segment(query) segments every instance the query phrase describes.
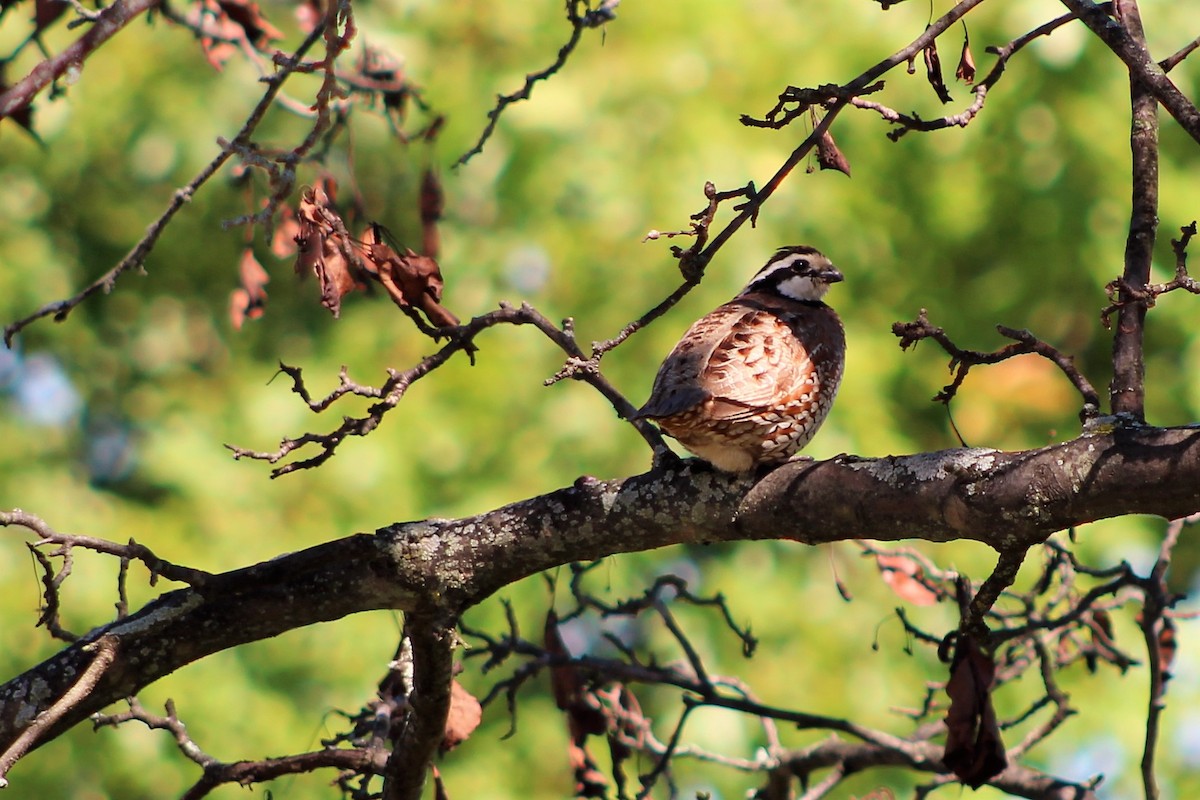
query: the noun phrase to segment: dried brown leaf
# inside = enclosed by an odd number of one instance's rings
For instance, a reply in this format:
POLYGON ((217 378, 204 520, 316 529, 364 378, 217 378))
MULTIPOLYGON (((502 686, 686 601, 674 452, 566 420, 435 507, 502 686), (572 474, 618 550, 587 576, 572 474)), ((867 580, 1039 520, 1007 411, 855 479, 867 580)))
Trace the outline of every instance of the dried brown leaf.
POLYGON ((922 53, 924 58, 928 82, 935 91, 941 103, 950 103, 952 99, 944 82, 936 41, 933 41, 923 49, 922 53))
MULTIPOLYGON (((573 741, 582 743, 587 736, 602 734, 607 727, 597 699, 586 691, 586 684, 578 670, 570 664, 560 664, 550 667, 552 691, 558 708, 567 712, 573 741)), ((544 629, 544 647, 549 655, 561 658, 569 658, 570 654, 565 645, 558 630, 558 620, 555 611, 549 610, 544 629)))
POLYGON ((969 85, 974 83, 976 75, 976 67, 970 47, 969 36, 965 35, 962 49, 956 70, 955 75, 957 79, 969 85))
POLYGON ((337 317, 340 313, 340 301, 345 294, 364 287, 356 275, 357 270, 352 258, 353 244, 345 233, 345 224, 334 208, 327 187, 332 190, 332 183, 310 187, 303 193, 297 214, 299 231, 295 237, 297 248, 296 272, 304 274, 311 270, 320 280, 322 304, 337 317))
POLYGON ((480 724, 482 716, 482 707, 478 700, 456 680, 452 680, 450 704, 445 727, 445 732, 441 747, 442 752, 452 750, 468 738, 480 724))
POLYGON ((995 664, 981 649, 974 639, 960 635, 950 668, 950 677, 945 690, 951 701, 946 716, 947 736, 943 761, 963 783, 977 789, 1006 768, 1007 758, 991 697, 991 687, 994 680, 995 664))
POLYGON ((817 147, 817 161, 821 170, 832 169, 843 173, 849 177, 851 173, 848 161, 838 147, 831 133, 827 130, 818 142, 817 147))
POLYGON ((272 253, 279 258, 287 258, 297 253, 297 237, 300 233, 300 226, 295 214, 291 209, 284 207, 280 213, 280 218, 275 227, 271 243, 272 253))
POLYGON ((407 247, 402 255, 385 242, 381 226, 373 225, 363 235, 363 255, 366 266, 383 286, 395 304, 401 308, 412 307, 423 312, 433 326, 440 327, 450 327, 459 325, 458 318, 440 304, 444 284, 440 269, 435 259, 417 254, 407 247))
POLYGON ((1157 642, 1159 653, 1160 665, 1164 672, 1168 672, 1173 664, 1178 648, 1175 623, 1169 617, 1163 617, 1162 626, 1159 632, 1157 642))

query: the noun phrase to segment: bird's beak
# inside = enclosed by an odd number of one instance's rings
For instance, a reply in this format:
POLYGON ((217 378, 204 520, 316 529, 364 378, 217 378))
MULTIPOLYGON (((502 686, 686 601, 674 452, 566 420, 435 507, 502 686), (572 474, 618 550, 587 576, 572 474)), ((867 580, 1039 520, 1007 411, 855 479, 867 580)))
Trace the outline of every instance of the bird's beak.
POLYGON ((836 268, 831 266, 823 271, 817 276, 823 281, 827 283, 834 283, 844 281, 844 275, 836 268))

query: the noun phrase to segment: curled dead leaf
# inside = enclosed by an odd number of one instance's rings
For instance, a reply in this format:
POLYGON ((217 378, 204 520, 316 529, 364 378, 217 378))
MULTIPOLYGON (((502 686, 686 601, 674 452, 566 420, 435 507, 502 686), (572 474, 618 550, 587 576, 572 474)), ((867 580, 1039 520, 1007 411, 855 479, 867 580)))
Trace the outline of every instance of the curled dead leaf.
POLYGON ((936 41, 932 41, 922 51, 926 68, 927 80, 937 95, 939 100, 943 103, 951 102, 952 98, 945 84, 936 41))
POLYGON ((831 133, 827 130, 820 139, 817 146, 817 159, 818 165, 822 170, 831 169, 841 172, 849 177, 851 173, 848 161, 838 147, 831 133))
POLYGON ((298 232, 294 238, 297 248, 296 271, 301 274, 311 271, 319 278, 321 289, 321 302, 337 318, 340 314, 340 302, 343 295, 365 286, 357 277, 356 257, 344 223, 334 208, 327 187, 332 189, 332 184, 326 181, 324 186, 316 185, 304 191, 297 213, 298 232))
POLYGON ((1007 768, 1007 758, 991 697, 991 689, 995 673, 995 662, 985 654, 974 639, 960 635, 956 645, 946 690, 951 702, 946 715, 947 736, 943 761, 963 783, 973 788, 978 788, 1007 768))
POLYGON ((969 85, 975 82, 976 71, 976 67, 970 47, 969 36, 964 35, 964 42, 955 74, 957 79, 969 85))
POLYGON ((268 45, 271 41, 283 38, 283 33, 270 24, 263 15, 258 3, 247 0, 217 0, 218 7, 225 15, 241 29, 243 38, 256 48, 262 48, 268 45))
POLYGON ((383 286, 395 304, 402 308, 410 307, 421 311, 434 327, 453 327, 459 324, 458 318, 440 304, 444 282, 436 259, 427 256, 419 255, 407 247, 402 255, 388 244, 381 226, 373 225, 364 232, 362 250, 364 265, 383 286))
POLYGON ((469 737, 480 724, 482 716, 482 707, 478 700, 457 681, 453 680, 451 686, 451 697, 441 749, 443 753, 455 748, 469 737))

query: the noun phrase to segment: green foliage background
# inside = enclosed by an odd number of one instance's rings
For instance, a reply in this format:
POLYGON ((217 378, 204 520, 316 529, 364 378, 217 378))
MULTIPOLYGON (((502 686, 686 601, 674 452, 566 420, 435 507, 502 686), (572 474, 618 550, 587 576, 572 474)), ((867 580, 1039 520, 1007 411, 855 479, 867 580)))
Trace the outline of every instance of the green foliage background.
MULTIPOLYGON (((478 366, 459 359, 420 383, 374 435, 347 443, 324 468, 270 481, 262 464, 233 462, 223 443, 270 450, 282 436, 334 427, 347 408, 314 418, 274 375, 279 360, 302 366, 314 392, 333 387, 343 363, 360 382, 381 384, 387 367, 407 367, 433 348, 382 295, 347 297, 340 321, 319 307, 314 281, 298 283, 257 232, 255 250, 272 275, 266 317, 233 332, 226 309, 246 231, 220 225, 248 209, 227 168, 177 217, 140 274, 79 308, 64 324, 35 324, 17 342, 21 359, 52 356, 79 395, 80 412, 59 426, 33 423, 8 383, 0 412, 0 508, 23 507, 62 530, 145 543, 165 558, 215 572, 399 520, 468 515, 568 484, 583 472, 607 478, 646 470, 650 456, 637 434, 584 384, 542 385, 563 357, 530 329, 495 329, 481 337, 478 366), (102 435, 128 436, 129 472, 94 476, 87 465, 102 435)), ((507 112, 483 153, 461 169, 448 166, 475 141, 496 98, 548 63, 569 34, 558 0, 504 4, 389 1, 357 6, 361 40, 404 54, 409 75, 448 124, 435 148, 401 144, 367 108, 353 113, 353 150, 334 148, 325 167, 404 240, 416 241, 416 183, 425 164, 438 167, 449 199, 442 233, 447 305, 465 319, 506 301, 529 301, 552 318, 573 317, 582 342, 609 337, 679 283, 666 241, 642 242, 646 231, 684 229, 708 179, 723 189, 766 180, 806 132, 800 124, 776 133, 740 126, 739 114, 763 115, 784 86, 846 81, 919 35, 931 9, 911 2, 882 13, 873 2, 626 2, 604 32, 589 32, 564 71, 507 112)), ((829 298, 844 316, 851 348, 841 399, 809 454, 875 456, 957 446, 946 412, 928 399, 949 379, 944 356, 927 346, 902 354, 889 328, 923 309, 962 346, 991 349, 1003 344, 993 325, 1024 327, 1071 354, 1099 388, 1107 384, 1108 334, 1097 322, 1105 283, 1120 272, 1128 202, 1127 85, 1122 67, 1080 27, 1066 27, 1019 54, 971 127, 887 141, 887 126, 869 112, 844 112, 833 130, 855 176, 798 170, 714 261, 703 284, 669 315, 604 359, 605 372, 637 404, 647 395, 657 363, 690 321, 730 296, 779 244, 811 243, 825 250, 848 276, 829 298)), ((91 59, 63 98, 36 107, 42 147, 8 122, 0 130, 0 317, 7 322, 74 291, 114 265, 185 182, 234 134, 262 91, 253 69, 235 57, 221 74, 211 70, 189 33, 160 21, 133 25, 91 59)), ((613 558, 599 573, 596 591, 622 598, 665 570, 689 574, 696 592, 722 591, 762 641, 757 658, 745 662, 733 637, 705 616, 683 614, 713 671, 742 675, 766 702, 908 731, 896 708, 919 705, 925 683, 944 676, 933 654, 907 642, 891 610, 898 602, 850 545, 817 551, 775 542, 613 558), (845 603, 834 588, 835 571, 856 597, 845 603)), ((222 760, 254 758, 313 748, 369 696, 392 654, 400 621, 390 614, 368 614, 221 654, 184 669, 142 694, 149 708, 172 696, 197 743, 222 760)), ((156 798, 178 795, 198 775, 165 735, 130 727, 118 732, 77 730, 28 757, 12 772, 9 797, 156 798)), ((488 710, 483 728, 442 765, 452 797, 561 797, 570 793, 565 727, 543 684, 526 692, 515 737, 500 704, 488 710)), ((1080 400, 1046 362, 1030 357, 973 373, 951 411, 969 445, 1017 449, 1072 437, 1080 400)), ((1127 675, 1071 673, 1068 687, 1082 713, 1034 759, 1077 779, 1104 771, 1109 797, 1126 796, 1135 787, 1146 676, 1136 668, 1127 675)), ((1200 335, 1194 298, 1170 294, 1150 314, 1148 418, 1159 425, 1200 418, 1200 335)), ((34 623, 41 585, 19 537, 0 538, 1 674, 13 676, 58 648, 34 623)), ((1169 701, 1162 759, 1168 798, 1198 793, 1197 647, 1186 627, 1169 701)), ((1160 279, 1173 269, 1167 239, 1200 213, 1196 146, 1164 117, 1160 279)), ((83 631, 112 617, 117 565, 81 555, 66 589, 66 624, 83 631)), ((993 62, 983 51, 1063 12, 1053 1, 990 3, 968 18, 980 74, 993 62)), ((1080 550, 1098 563, 1148 563, 1163 525, 1155 520, 1119 520, 1079 530, 1080 550)), ((725 712, 702 711, 687 729, 692 742, 748 758, 764 743, 758 727, 725 712)), ((1154 54, 1167 56, 1194 34, 1191 4, 1146 0, 1143 11, 1154 54)), ((953 84, 954 105, 942 109, 921 75, 893 72, 881 102, 929 117, 962 109, 970 90, 953 84)), ((553 599, 539 578, 504 590, 531 635, 553 599)), ((681 789, 737 798, 745 789, 738 774, 690 764, 681 789)), ((983 547, 961 544, 924 548, 940 562, 981 578, 993 562, 983 547)), ((277 108, 262 129, 262 139, 291 147, 308 123, 277 108)), ((324 774, 277 782, 274 797, 332 797, 324 774)), ((847 792, 911 786, 912 776, 873 771, 848 784, 847 792)), ((667 695, 642 698, 667 736, 676 712, 667 695)), ((948 608, 912 612, 937 634, 954 625, 948 608)), ((471 612, 476 628, 502 625, 496 599, 471 612)), ((1200 72, 1186 61, 1172 77, 1195 98, 1200 72)), ((5 20, 0 53, 15 45, 20 5, 5 20)), ((267 3, 268 18, 294 33, 287 5, 267 3)), ((309 103, 314 79, 294 78, 286 92, 309 103)), ((961 27, 943 39, 943 61, 952 69, 961 27)), ((664 660, 682 655, 648 631, 649 646, 664 660)), ((1009 714, 1022 707, 1021 686, 997 698, 1009 714)), ((469 669, 462 680, 481 693, 493 678, 469 669)), ((1117 641, 1135 642, 1131 619, 1120 618, 1117 641)), ((77 34, 56 30, 46 38, 53 51, 77 34)), ((155 596, 137 575, 132 602, 155 596)), ((1187 541, 1180 567, 1200 558, 1187 541)), ((813 740, 785 729, 787 744, 813 740)))

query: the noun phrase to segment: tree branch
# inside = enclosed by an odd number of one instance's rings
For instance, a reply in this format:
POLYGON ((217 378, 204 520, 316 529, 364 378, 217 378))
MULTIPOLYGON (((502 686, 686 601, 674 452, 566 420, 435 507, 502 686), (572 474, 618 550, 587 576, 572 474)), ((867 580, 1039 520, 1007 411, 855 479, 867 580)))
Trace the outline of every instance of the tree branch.
POLYGON ((413 667, 413 685, 409 696, 411 711, 406 715, 403 728, 384 772, 383 800, 419 800, 430 764, 438 745, 444 739, 451 694, 453 644, 456 639, 453 622, 440 621, 437 617, 417 613, 406 615, 405 634, 411 643, 413 667))
MULTIPOLYGON (((1158 221, 1158 104, 1145 83, 1130 70, 1131 121, 1130 142, 1132 161, 1130 225, 1125 248, 1123 274, 1119 284, 1133 291, 1143 291, 1148 284, 1158 221)), ((1143 345, 1147 304, 1129 301, 1129 290, 1119 290, 1117 300, 1120 304, 1112 351, 1113 377, 1110 389, 1111 412, 1115 414, 1128 414, 1138 421, 1144 420, 1145 372, 1143 345)), ((1114 5, 1117 18, 1124 23, 1127 33, 1142 52, 1146 52, 1145 37, 1136 0, 1117 0, 1114 5)))
POLYGON ((1057 530, 1108 517, 1144 513, 1176 518, 1200 511, 1200 428, 1114 427, 1061 444, 1023 452, 969 449, 874 459, 850 457, 785 465, 759 481, 717 473, 698 461, 611 482, 582 477, 573 486, 469 518, 402 523, 335 541, 239 570, 211 576, 201 585, 164 594, 128 617, 98 628, 36 667, 0 686, 0 748, 8 749, 33 720, 67 692, 95 657, 89 649, 103 636, 120 641, 118 658, 87 696, 71 706, 39 739, 39 744, 184 665, 225 649, 357 612, 384 608, 456 614, 517 580, 566 563, 684 543, 785 538, 811 544, 856 538, 949 540, 970 538, 1006 552, 1041 541, 1057 530))

